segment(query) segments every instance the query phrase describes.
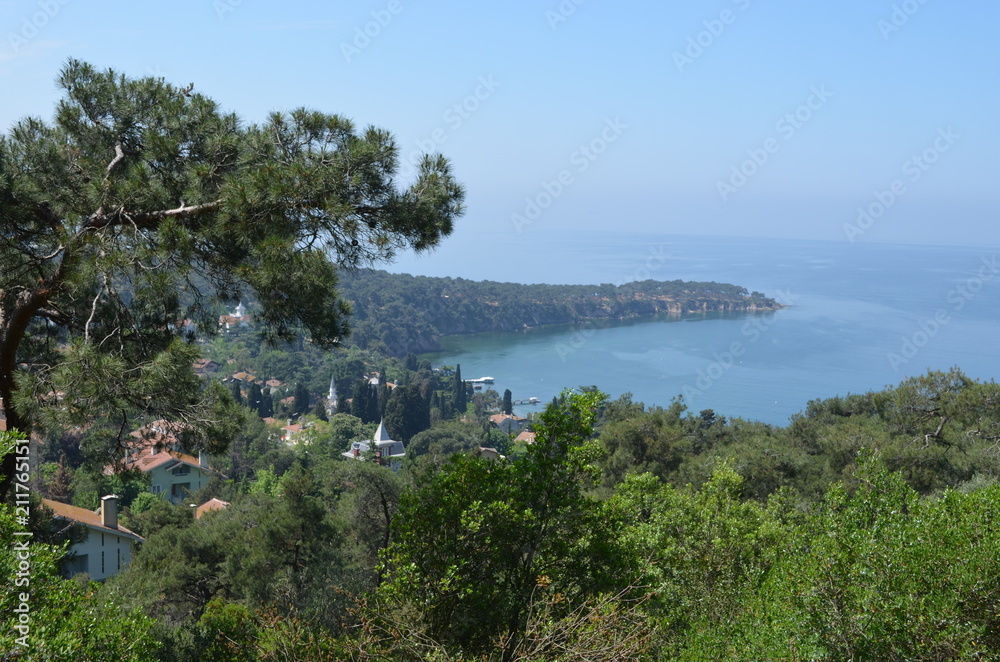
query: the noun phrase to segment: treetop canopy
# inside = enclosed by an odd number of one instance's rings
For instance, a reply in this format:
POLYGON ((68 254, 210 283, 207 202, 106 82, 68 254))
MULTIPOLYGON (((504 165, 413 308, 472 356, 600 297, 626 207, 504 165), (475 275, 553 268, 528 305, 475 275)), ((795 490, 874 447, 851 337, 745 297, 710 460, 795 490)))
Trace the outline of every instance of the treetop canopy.
POLYGON ((68 392, 69 382, 103 372, 114 361, 125 401, 115 402, 116 387, 109 385, 109 404, 121 419, 129 409, 189 412, 198 400, 185 382, 171 395, 144 392, 142 383, 126 388, 121 375, 188 357, 174 341, 193 323, 205 331, 215 327, 219 304, 253 299, 255 317, 267 340, 289 340, 304 334, 320 346, 333 346, 348 333, 349 308, 338 296, 335 270, 388 262, 399 249, 425 250, 436 246, 463 212, 464 191, 442 155, 424 155, 411 185, 397 184, 398 148, 390 132, 370 126, 360 131, 345 117, 304 109, 272 114, 263 124, 245 124, 189 85, 181 88, 154 77, 135 78, 70 59, 57 79, 63 93, 52 123, 29 117, 0 136, 0 389, 9 427, 25 428, 42 395, 68 392))

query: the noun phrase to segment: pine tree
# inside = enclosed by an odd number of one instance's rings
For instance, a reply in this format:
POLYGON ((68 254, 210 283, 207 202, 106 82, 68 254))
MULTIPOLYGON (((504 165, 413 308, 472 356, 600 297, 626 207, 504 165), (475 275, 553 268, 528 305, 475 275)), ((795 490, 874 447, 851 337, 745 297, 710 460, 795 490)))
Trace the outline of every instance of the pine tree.
MULTIPOLYGON (((292 342, 304 334, 315 347, 334 347, 348 334, 349 308, 337 289, 337 269, 387 262, 399 249, 431 249, 451 232, 465 196, 443 155, 424 155, 408 188, 396 185, 400 151, 391 133, 374 127, 359 129, 345 117, 303 109, 271 113, 262 123, 244 123, 205 95, 154 77, 132 78, 70 59, 56 81, 63 94, 51 122, 28 117, 0 136, 0 404, 8 427, 29 435, 33 421, 48 421, 53 426, 95 425, 109 430, 95 456, 114 456, 137 419, 162 417, 189 422, 188 450, 225 446, 239 431, 235 406, 221 383, 199 380, 192 369, 200 348, 188 341, 193 328, 215 326, 217 308, 244 294, 256 300, 255 330, 267 343, 292 342), (75 395, 57 402, 42 402, 28 394, 61 391, 75 395)), ((16 455, 6 451, 0 463, 0 499, 8 493, 15 471, 16 455)))

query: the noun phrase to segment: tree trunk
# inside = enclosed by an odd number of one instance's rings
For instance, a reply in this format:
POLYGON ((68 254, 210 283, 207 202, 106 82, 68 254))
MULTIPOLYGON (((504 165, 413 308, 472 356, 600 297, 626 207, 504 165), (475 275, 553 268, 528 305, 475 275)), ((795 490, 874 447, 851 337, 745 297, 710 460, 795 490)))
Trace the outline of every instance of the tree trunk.
MULTIPOLYGON (((17 429, 26 437, 30 434, 29 421, 18 413, 13 402, 17 364, 16 353, 35 314, 45 305, 52 291, 44 286, 31 291, 22 293, 11 303, 8 293, 0 291, 0 405, 6 418, 6 430, 17 429)), ((5 500, 12 483, 16 461, 14 453, 12 452, 0 459, 0 501, 5 500)))

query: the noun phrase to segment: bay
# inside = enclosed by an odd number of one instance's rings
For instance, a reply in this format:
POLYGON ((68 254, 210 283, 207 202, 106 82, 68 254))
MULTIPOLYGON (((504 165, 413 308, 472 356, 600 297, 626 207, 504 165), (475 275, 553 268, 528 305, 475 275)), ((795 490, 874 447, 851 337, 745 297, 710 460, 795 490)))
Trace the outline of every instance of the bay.
MULTIPOLYGON (((534 329, 519 333, 496 333, 446 337, 443 351, 428 356, 435 365, 460 363, 464 378, 493 376, 498 392, 510 387, 515 399, 535 396, 546 402, 565 388, 593 384, 614 397, 627 392, 648 405, 667 405, 680 394, 691 411, 713 409, 717 414, 783 425, 810 400, 880 389, 925 372, 958 366, 971 377, 990 381, 1000 374, 1000 354, 995 347, 1000 324, 1000 250, 993 248, 656 235, 624 235, 608 232, 549 238, 538 236, 507 261, 450 260, 451 275, 477 279, 563 283, 617 283, 648 278, 730 282, 770 295, 789 307, 773 313, 754 315, 699 315, 534 329)), ((394 270, 441 275, 414 262, 394 270)), ((539 408, 516 407, 520 415, 539 408)))

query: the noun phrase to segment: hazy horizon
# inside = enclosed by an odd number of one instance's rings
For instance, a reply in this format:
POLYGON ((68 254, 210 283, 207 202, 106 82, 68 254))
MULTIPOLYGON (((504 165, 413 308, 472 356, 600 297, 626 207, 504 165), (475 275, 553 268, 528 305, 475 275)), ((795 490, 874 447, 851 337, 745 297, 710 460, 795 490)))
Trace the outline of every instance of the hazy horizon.
POLYGON ((307 106, 386 128, 397 137, 404 181, 413 156, 423 150, 443 152, 468 190, 468 212, 451 240, 465 247, 506 235, 506 246, 582 229, 910 244, 1000 245, 1000 190, 993 181, 1000 137, 995 115, 1000 44, 994 34, 1000 6, 979 2, 877 1, 848 0, 832 5, 727 0, 666 5, 649 2, 614 4, 576 0, 473 5, 450 1, 421 4, 392 0, 328 5, 312 1, 281 7, 231 0, 184 0, 164 6, 111 2, 95 6, 63 0, 1 1, 0 83, 10 91, 0 109, 3 132, 24 115, 51 118, 59 95, 53 80, 70 57, 135 76, 154 75, 200 91, 252 123, 275 111, 307 106))

